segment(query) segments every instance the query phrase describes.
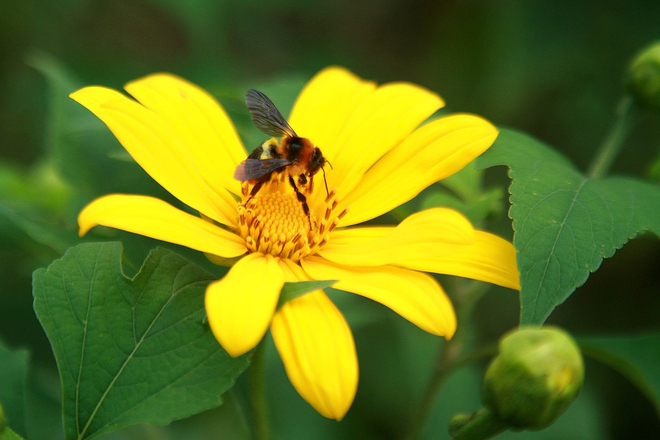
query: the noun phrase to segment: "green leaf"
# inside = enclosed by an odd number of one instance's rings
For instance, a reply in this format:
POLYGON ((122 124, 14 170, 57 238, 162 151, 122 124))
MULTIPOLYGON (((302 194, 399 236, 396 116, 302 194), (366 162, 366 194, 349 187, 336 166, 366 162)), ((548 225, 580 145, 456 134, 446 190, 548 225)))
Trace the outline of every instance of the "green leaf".
POLYGON ((478 169, 472 165, 468 165, 457 172, 437 183, 448 188, 461 199, 467 201, 472 201, 479 198, 484 193, 483 184, 483 179, 484 171, 478 169))
POLYGON ((48 261, 63 254, 66 249, 80 240, 73 230, 73 224, 66 212, 70 204, 70 196, 71 190, 58 179, 51 165, 44 162, 39 163, 26 170, 0 162, 0 236, 14 242, 23 248, 31 248, 43 247, 48 261))
POLYGON ((492 214, 500 214, 502 210, 502 199, 505 193, 500 187, 488 190, 484 190, 483 179, 484 171, 475 169, 474 165, 469 165, 452 175, 438 182, 438 186, 422 193, 420 208, 422 210, 437 207, 450 207, 462 213, 474 224, 478 224, 492 214))
POLYGON ((660 375, 658 369, 660 362, 660 333, 655 333, 633 337, 582 338, 579 339, 580 346, 585 355, 594 358, 616 370, 625 377, 643 393, 648 397, 660 418, 660 375))
POLYGON ((0 433, 0 440, 23 440, 23 437, 20 436, 10 428, 6 428, 6 429, 0 433))
POLYGON ((33 362, 31 366, 28 381, 26 413, 26 427, 25 438, 31 439, 57 439, 63 436, 61 393, 60 381, 55 369, 41 367, 33 362))
POLYGON ((29 360, 30 356, 27 350, 10 350, 0 342, 0 403, 2 407, 0 411, 4 410, 4 417, 7 421, 7 424, 17 431, 24 434, 26 430, 26 407, 27 385, 29 366, 29 360))
MULTIPOLYGON (((61 437, 62 433, 59 382, 54 372, 31 365, 31 353, 24 349, 10 350, 0 342, 0 434, 0 440, 25 437, 31 439, 49 439, 61 437), (3 432, 4 422, 12 429, 11 433, 3 432)), ((26 328, 19 322, 13 323, 25 333, 26 328)))
POLYGON ((648 174, 649 178, 656 181, 660 180, 660 158, 658 158, 654 160, 649 168, 648 174))
POLYGON ((132 160, 128 161, 114 159, 123 154, 124 149, 104 124, 84 107, 70 99, 68 95, 86 84, 73 76, 57 59, 40 52, 35 52, 28 55, 27 63, 42 74, 47 83, 49 96, 45 145, 48 160, 54 164, 60 176, 89 199, 114 192, 123 192, 132 193, 138 187, 141 194, 168 197, 167 193, 132 160))
POLYGON ((450 194, 439 192, 434 192, 424 197, 421 204, 421 209, 427 209, 435 207, 450 207, 460 212, 468 218, 473 224, 477 224, 481 222, 492 213, 501 212, 501 200, 504 192, 499 188, 495 188, 474 199, 470 200, 464 201, 450 194))
POLYGON ((509 214, 513 221, 514 245, 518 251, 517 259, 521 277, 521 324, 542 324, 554 309, 566 300, 574 290, 586 281, 590 273, 598 269, 603 259, 610 257, 630 239, 643 231, 660 232, 660 187, 628 178, 615 177, 600 179, 591 179, 583 175, 562 155, 529 136, 509 130, 502 130, 495 144, 476 162, 479 167, 506 165, 510 167, 510 176, 513 180, 509 190, 511 205, 509 214))
POLYGON ((316 290, 322 289, 330 287, 338 281, 334 280, 321 280, 319 281, 312 281, 290 282, 285 283, 281 291, 277 309, 289 301, 316 290))
POLYGON ((132 280, 123 276, 120 263, 122 249, 119 243, 92 243, 75 246, 47 269, 38 270, 33 276, 34 308, 53 348, 62 382, 65 438, 70 439, 90 438, 133 424, 142 422, 162 425, 220 405, 222 394, 233 386, 235 378, 248 366, 248 357, 231 358, 215 340, 208 326, 202 324, 205 318, 203 298, 205 288, 213 276, 172 252, 160 248, 152 251, 138 274, 132 280))
POLYGON ((0 219, 8 221, 12 227, 5 226, 0 229, 0 237, 5 236, 22 247, 29 247, 34 243, 45 247, 50 252, 43 252, 43 254, 47 254, 50 260, 64 253, 66 249, 76 241, 80 241, 76 234, 69 230, 65 230, 61 225, 52 222, 47 213, 44 213, 40 220, 37 216, 39 211, 26 207, 22 210, 12 208, 0 200, 0 219), (29 243, 24 243, 23 237, 29 241, 29 243))

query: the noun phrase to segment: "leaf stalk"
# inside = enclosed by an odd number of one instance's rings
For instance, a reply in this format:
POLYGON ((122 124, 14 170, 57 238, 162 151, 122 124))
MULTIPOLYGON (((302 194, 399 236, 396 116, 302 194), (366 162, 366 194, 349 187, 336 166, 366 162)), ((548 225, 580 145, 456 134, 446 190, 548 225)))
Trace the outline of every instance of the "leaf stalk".
POLYGON ((602 178, 608 173, 613 163, 623 147, 623 142, 634 126, 638 119, 639 114, 639 110, 631 95, 627 95, 622 98, 617 107, 615 122, 599 149, 587 172, 587 176, 593 179, 602 178))

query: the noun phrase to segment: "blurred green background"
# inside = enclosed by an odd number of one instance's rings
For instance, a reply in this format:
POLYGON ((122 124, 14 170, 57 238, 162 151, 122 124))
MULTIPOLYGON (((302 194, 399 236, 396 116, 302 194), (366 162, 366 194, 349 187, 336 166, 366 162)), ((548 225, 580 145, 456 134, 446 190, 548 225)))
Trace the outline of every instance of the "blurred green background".
MULTIPOLYGON (((11 348, 28 347, 42 381, 51 384, 54 364, 48 343, 32 311, 30 277, 34 269, 46 266, 77 240, 74 221, 76 210, 97 195, 121 190, 166 196, 130 163, 123 161, 111 173, 79 152, 86 138, 78 139, 78 150, 62 141, 81 119, 67 119, 71 114, 89 116, 66 98, 72 86, 98 84, 119 88, 128 81, 156 71, 174 72, 206 88, 224 104, 251 146, 258 141, 240 99, 245 89, 261 85, 290 107, 297 91, 316 71, 330 64, 343 65, 363 77, 382 82, 400 80, 415 82, 443 95, 450 110, 477 113, 500 125, 525 131, 559 149, 584 170, 611 125, 616 105, 623 94, 622 79, 627 61, 640 49, 660 36, 660 1, 649 1, 434 1, 380 0, 323 2, 294 0, 267 2, 252 0, 129 0, 107 1, 79 0, 4 0, 0 5, 0 178, 0 336, 11 348)), ((293 394, 277 358, 273 356, 271 398, 295 402, 291 408, 275 408, 280 438, 302 438, 319 424, 328 427, 328 438, 349 432, 361 438, 398 438, 432 366, 438 341, 372 304, 357 304, 380 318, 363 322, 344 309, 355 330, 361 368, 361 383, 356 403, 341 428, 316 416, 293 394)), ((654 237, 641 237, 627 245, 548 319, 578 336, 627 335, 659 330, 660 324, 660 245, 654 237)), ((540 433, 529 438, 651 438, 660 431, 656 410, 648 399, 613 370, 593 362, 587 362, 587 387, 558 432, 540 433)), ((648 177, 660 147, 660 116, 650 114, 635 128, 613 172, 648 177)), ((515 292, 500 289, 491 291, 477 307, 478 339, 492 342, 518 322, 518 301, 515 292)), ((459 373, 440 397, 437 414, 429 425, 441 439, 446 437, 446 420, 452 412, 477 410, 479 369, 459 373)), ((223 408, 222 416, 201 416, 171 428, 172 439, 195 423, 196 429, 233 417, 223 408)), ((504 215, 485 227, 510 238, 510 225, 504 215)), ((505 169, 488 171, 488 184, 506 185, 505 169)), ((105 132, 106 156, 121 155, 121 149, 109 134, 105 132)), ((164 431, 138 431, 126 436, 161 438, 164 431)), ((133 253, 142 256, 154 242, 146 240, 133 253)), ((58 399, 56 386, 50 385, 52 399, 58 399)))

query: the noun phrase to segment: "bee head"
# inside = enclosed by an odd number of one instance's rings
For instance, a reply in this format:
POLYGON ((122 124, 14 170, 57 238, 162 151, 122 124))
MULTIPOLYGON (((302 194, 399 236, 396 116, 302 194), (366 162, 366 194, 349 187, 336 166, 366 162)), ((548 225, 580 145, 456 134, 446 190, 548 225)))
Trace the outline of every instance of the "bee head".
POLYGON ((317 173, 319 169, 323 171, 324 184, 326 191, 326 195, 329 195, 325 171, 324 167, 327 163, 332 169, 332 166, 328 160, 323 156, 321 150, 317 147, 315 147, 310 161, 308 165, 308 173, 312 176, 317 173))
POLYGON ((322 169, 325 164, 328 163, 322 154, 321 150, 317 147, 315 147, 310 161, 308 165, 308 173, 312 176, 316 174, 320 169, 322 169))

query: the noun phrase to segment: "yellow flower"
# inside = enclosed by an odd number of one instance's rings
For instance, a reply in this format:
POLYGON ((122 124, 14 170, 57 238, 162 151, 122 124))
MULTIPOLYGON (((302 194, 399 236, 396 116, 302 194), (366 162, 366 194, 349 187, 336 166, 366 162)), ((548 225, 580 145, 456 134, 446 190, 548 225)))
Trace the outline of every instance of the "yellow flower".
POLYGON ((497 129, 480 117, 464 114, 445 116, 417 127, 445 103, 436 94, 410 83, 377 84, 360 79, 343 68, 330 67, 317 74, 306 86, 295 103, 289 122, 299 136, 311 139, 333 166, 325 168, 330 195, 318 181, 307 198, 311 213, 308 220, 289 183, 275 178, 248 201, 249 187, 233 178, 235 167, 248 156, 225 110, 205 90, 170 74, 154 74, 127 84, 125 88, 137 102, 112 89, 88 86, 70 95, 102 120, 141 167, 175 197, 199 213, 199 218, 155 198, 137 195, 107 195, 92 202, 78 215, 81 236, 96 225, 113 227, 202 251, 213 259, 245 256, 232 266, 226 277, 207 286, 205 303, 210 326, 217 339, 232 357, 244 354, 256 346, 270 328, 288 376, 300 395, 324 416, 340 420, 351 406, 358 385, 358 363, 352 334, 342 314, 321 289, 292 300, 276 310, 282 283, 306 280, 339 280, 333 287, 373 299, 430 333, 450 339, 456 329, 456 318, 450 301, 436 280, 425 272, 456 275, 519 289, 514 247, 507 241, 474 228, 466 218, 452 209, 436 208, 413 214, 396 226, 350 227, 375 218, 416 196, 429 185, 458 171, 493 144, 497 129))

